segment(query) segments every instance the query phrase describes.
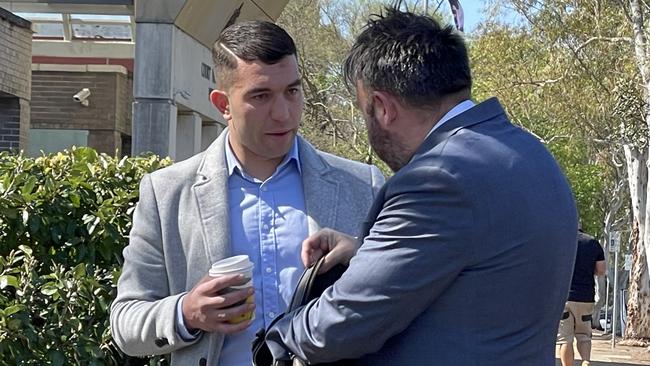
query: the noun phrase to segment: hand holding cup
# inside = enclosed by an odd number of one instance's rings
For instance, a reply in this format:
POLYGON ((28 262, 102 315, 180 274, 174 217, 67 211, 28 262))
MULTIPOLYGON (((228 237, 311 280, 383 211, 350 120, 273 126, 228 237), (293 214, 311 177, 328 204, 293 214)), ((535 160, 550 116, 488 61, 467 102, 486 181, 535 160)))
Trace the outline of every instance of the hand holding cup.
POLYGON ((210 270, 209 274, 203 277, 184 298, 182 308, 185 324, 190 331, 198 329, 209 332, 217 332, 229 334, 241 331, 249 326, 254 316, 254 290, 252 284, 252 277, 253 263, 245 256, 235 256, 215 263, 210 270))

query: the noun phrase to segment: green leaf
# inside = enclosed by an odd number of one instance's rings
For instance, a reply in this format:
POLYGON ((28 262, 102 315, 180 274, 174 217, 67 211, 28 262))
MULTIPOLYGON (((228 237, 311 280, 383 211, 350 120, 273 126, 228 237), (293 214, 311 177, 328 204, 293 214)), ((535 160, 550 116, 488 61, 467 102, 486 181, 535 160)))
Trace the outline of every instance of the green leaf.
POLYGON ((19 319, 10 319, 8 322, 8 328, 12 330, 17 330, 21 328, 22 321, 19 319))
POLYGON ((33 175, 29 177, 27 181, 24 185, 21 190, 21 193, 25 196, 30 195, 32 192, 37 182, 37 178, 33 175))
POLYGON ((75 208, 79 208, 81 203, 81 200, 79 195, 73 192, 69 194, 69 198, 75 208))
POLYGON ((65 362, 65 357, 63 353, 57 350, 50 350, 48 353, 48 357, 51 362, 53 366, 62 366, 65 362))
POLYGON ((74 277, 77 278, 85 277, 87 273, 85 264, 78 264, 74 269, 74 277))
POLYGON ((25 309, 27 307, 23 305, 14 305, 6 308, 3 310, 5 316, 9 316, 18 312, 25 309))
POLYGON ((32 255, 33 251, 32 251, 31 247, 29 247, 25 245, 19 245, 18 248, 23 252, 28 255, 32 255))
POLYGON ((18 216, 18 210, 14 208, 8 208, 4 210, 4 216, 5 216, 10 219, 16 219, 18 216))
POLYGON ((15 276, 7 275, 1 275, 0 278, 0 289, 3 289, 9 286, 13 287, 14 288, 18 288, 19 284, 18 280, 15 276))
POLYGON ((58 289, 56 285, 52 283, 48 283, 41 289, 41 293, 42 293, 48 296, 51 296, 58 292, 58 289))

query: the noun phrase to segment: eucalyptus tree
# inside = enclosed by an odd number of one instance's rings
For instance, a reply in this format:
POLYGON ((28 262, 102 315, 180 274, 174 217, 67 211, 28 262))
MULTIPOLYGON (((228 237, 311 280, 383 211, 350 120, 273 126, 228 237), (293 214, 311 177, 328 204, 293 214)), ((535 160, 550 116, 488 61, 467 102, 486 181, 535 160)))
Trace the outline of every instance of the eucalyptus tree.
POLYGON ((500 0, 492 2, 492 18, 480 30, 475 41, 477 66, 486 75, 485 86, 507 98, 514 115, 523 116, 519 123, 537 132, 564 165, 565 171, 572 181, 581 213, 590 212, 581 193, 602 189, 604 194, 591 202, 600 202, 604 237, 613 229, 624 231, 634 258, 629 297, 626 336, 636 338, 650 338, 650 306, 647 249, 650 245, 650 230, 647 200, 648 193, 648 150, 647 145, 649 117, 648 88, 647 30, 648 6, 636 0, 625 1, 585 0, 500 0), (499 15, 508 12, 518 14, 522 22, 496 21, 499 15))

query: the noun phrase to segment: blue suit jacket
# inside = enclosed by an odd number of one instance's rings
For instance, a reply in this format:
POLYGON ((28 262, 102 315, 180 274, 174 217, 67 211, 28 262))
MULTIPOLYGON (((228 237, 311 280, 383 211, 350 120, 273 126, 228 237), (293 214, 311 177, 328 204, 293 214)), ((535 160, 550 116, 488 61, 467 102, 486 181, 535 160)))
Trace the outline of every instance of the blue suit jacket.
POLYGON ((564 176, 552 156, 535 137, 510 123, 497 99, 490 99, 448 121, 425 140, 409 164, 396 173, 384 186, 370 211, 362 245, 344 275, 319 298, 276 323, 267 336, 273 355, 282 357, 288 350, 313 364, 342 359, 355 359, 361 365, 434 365, 453 366, 554 365, 554 347, 557 328, 567 294, 576 250, 577 215, 571 191, 564 176))

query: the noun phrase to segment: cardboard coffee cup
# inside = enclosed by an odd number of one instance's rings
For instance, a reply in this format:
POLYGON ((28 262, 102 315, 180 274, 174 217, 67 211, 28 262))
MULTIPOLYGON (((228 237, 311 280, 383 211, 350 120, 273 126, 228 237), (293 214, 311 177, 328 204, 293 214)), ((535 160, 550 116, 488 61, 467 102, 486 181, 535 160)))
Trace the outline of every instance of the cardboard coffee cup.
MULTIPOLYGON (((222 292, 225 293, 252 287, 253 272, 254 264, 247 255, 238 255, 215 262, 209 271, 209 275, 212 277, 217 277, 227 275, 240 274, 244 274, 245 283, 241 285, 230 286, 222 292)), ((234 324, 249 320, 254 319, 254 311, 250 311, 228 321, 234 324)), ((254 295, 252 295, 240 302, 231 306, 238 306, 247 303, 254 303, 254 295)))

